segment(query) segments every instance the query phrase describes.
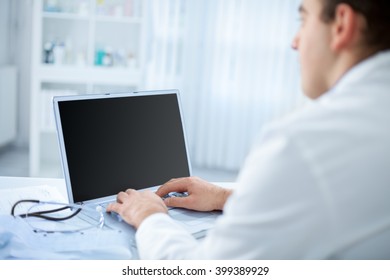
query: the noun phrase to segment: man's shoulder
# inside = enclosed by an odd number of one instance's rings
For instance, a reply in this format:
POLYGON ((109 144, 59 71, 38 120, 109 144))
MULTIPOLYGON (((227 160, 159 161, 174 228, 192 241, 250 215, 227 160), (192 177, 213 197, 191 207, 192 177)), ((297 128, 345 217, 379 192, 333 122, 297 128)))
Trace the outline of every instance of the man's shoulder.
POLYGON ((317 100, 308 102, 298 110, 274 123, 273 127, 285 130, 291 133, 302 131, 315 132, 344 129, 347 130, 360 129, 366 125, 370 124, 374 127, 380 127, 390 122, 390 95, 388 94, 390 87, 390 79, 387 81, 382 80, 383 84, 377 81, 372 83, 352 84, 347 88, 345 88, 341 91, 332 91, 317 100))
POLYGON ((298 109, 271 124, 269 127, 270 130, 283 131, 290 134, 295 133, 301 131, 308 130, 314 132, 323 129, 325 125, 332 121, 333 116, 332 111, 329 107, 325 106, 319 102, 314 101, 310 101, 298 109))
POLYGON ((287 117, 271 125, 268 130, 263 139, 267 139, 273 141, 282 137, 286 143, 290 143, 302 153, 309 156, 317 162, 323 162, 331 155, 335 158, 343 154, 348 151, 357 154, 363 153, 375 155, 378 150, 388 150, 390 141, 390 132, 387 127, 390 122, 390 98, 387 99, 387 103, 369 99, 365 100, 351 97, 347 98, 341 95, 337 96, 335 96, 326 100, 326 102, 318 101, 308 104, 303 108, 287 117))

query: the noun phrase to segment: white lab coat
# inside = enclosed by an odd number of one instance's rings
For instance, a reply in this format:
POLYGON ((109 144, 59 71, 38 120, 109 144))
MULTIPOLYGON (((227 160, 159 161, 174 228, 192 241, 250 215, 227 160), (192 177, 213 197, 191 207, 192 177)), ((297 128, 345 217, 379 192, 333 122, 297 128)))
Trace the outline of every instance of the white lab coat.
POLYGON ((333 89, 298 112, 266 129, 253 148, 240 173, 236 189, 225 205, 224 212, 206 238, 199 242, 173 222, 166 214, 155 214, 147 218, 141 225, 136 234, 136 240, 141 258, 152 259, 327 259, 331 258, 364 259, 390 259, 390 52, 382 52, 360 63, 345 74, 333 89))

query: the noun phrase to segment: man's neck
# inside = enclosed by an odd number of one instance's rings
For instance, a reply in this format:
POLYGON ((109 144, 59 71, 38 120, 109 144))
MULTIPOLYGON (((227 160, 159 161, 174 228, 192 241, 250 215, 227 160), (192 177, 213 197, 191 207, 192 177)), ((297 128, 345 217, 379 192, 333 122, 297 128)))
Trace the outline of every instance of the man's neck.
POLYGON ((348 71, 361 62, 374 55, 379 52, 377 50, 363 49, 365 50, 346 51, 338 55, 335 59, 335 63, 334 63, 332 71, 329 71, 328 82, 328 89, 333 88, 337 83, 348 71))

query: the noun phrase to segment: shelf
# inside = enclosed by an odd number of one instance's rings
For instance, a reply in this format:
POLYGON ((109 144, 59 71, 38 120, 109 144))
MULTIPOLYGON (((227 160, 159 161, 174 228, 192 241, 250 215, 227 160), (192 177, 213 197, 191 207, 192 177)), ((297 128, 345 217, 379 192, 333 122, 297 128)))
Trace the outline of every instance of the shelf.
POLYGON ((88 15, 83 15, 72 13, 54 12, 43 12, 43 18, 50 19, 55 19, 74 20, 89 20, 89 19, 88 15))
POLYGON ((113 22, 117 23, 136 24, 140 24, 141 22, 141 18, 139 17, 114 16, 106 15, 108 16, 102 15, 96 15, 91 17, 87 15, 82 15, 74 13, 54 12, 43 12, 42 16, 46 19, 53 19, 74 20, 83 20, 87 21, 88 20, 93 19, 98 22, 113 22))
POLYGON ((95 19, 97 22, 106 22, 117 23, 136 24, 140 24, 141 22, 141 18, 137 17, 122 17, 108 16, 97 15, 96 14, 95 19))
POLYGON ((132 85, 137 85, 140 80, 140 70, 138 69, 127 68, 91 67, 63 66, 51 65, 41 65, 39 74, 43 82, 64 83, 79 83, 102 84, 132 85))
POLYGON ((30 139, 30 176, 61 176, 61 164, 54 118, 52 102, 53 96, 58 96, 84 94, 98 94, 137 91, 141 85, 143 69, 142 56, 144 50, 143 31, 142 0, 119 0, 111 1, 83 0, 33 0, 32 5, 32 28, 31 45, 33 56, 31 71, 31 107, 30 114, 31 118, 30 139), (111 67, 97 66, 97 65, 115 65, 111 67), (52 63, 45 64, 44 61, 52 63))

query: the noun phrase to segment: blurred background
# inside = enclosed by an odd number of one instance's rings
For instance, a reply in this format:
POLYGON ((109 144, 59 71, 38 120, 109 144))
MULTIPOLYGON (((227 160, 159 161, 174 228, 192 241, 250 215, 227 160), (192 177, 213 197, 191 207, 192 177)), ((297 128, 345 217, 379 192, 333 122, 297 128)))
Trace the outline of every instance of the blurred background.
POLYGON ((305 100, 300 90, 298 56, 291 48, 291 42, 299 24, 297 10, 301 0, 49 0, 0 0, 0 176, 47 177, 61 178, 62 172, 51 103, 52 96, 176 88, 180 90, 193 174, 211 181, 234 181, 256 136, 266 124, 291 112, 303 104, 305 100))

